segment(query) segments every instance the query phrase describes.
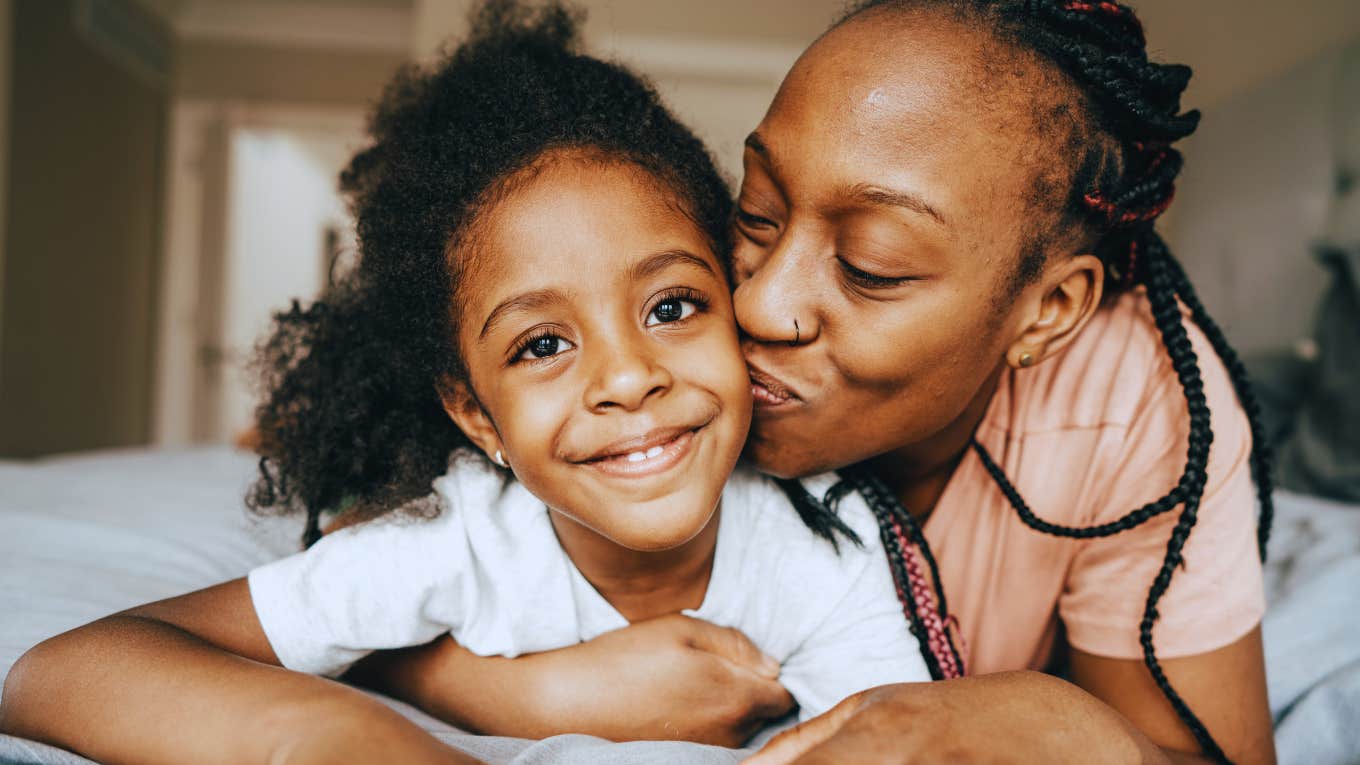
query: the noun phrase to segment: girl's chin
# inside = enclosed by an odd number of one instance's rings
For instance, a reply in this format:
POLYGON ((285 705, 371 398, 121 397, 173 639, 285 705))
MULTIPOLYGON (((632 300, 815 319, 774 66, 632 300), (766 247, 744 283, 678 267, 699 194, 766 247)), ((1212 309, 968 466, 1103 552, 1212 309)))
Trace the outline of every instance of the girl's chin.
POLYGON ((675 500, 620 507, 613 513, 611 518, 588 524, 594 531, 619 546, 635 552, 658 553, 682 547, 697 538, 715 518, 716 495, 712 502, 702 503, 707 508, 702 510, 697 502, 689 509, 681 509, 675 500))

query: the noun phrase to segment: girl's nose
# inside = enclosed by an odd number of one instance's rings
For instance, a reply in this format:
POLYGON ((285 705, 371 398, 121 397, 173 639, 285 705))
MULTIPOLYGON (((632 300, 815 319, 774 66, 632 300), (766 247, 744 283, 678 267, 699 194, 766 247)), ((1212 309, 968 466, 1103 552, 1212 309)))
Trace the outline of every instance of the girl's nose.
POLYGON ((588 409, 602 413, 611 409, 630 411, 640 408, 650 398, 668 391, 673 383, 673 378, 664 364, 660 364, 645 341, 631 341, 600 348, 594 355, 591 379, 585 394, 585 404, 588 409))

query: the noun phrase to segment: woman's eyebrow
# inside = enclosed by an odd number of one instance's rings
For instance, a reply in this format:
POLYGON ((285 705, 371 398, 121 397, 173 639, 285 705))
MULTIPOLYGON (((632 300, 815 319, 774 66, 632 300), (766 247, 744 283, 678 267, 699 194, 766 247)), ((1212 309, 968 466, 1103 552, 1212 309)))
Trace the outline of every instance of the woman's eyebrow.
POLYGON ((667 250, 650 255, 632 266, 629 271, 630 281, 640 281, 649 278, 674 265, 684 264, 699 268, 713 276, 718 276, 713 267, 701 257, 683 250, 667 250))
POLYGON ((479 334, 479 341, 485 338, 493 328, 509 314, 518 311, 535 310, 566 301, 566 297, 561 291, 554 289, 541 289, 523 293, 509 298, 497 305, 490 313, 479 334))
POLYGON ((948 225, 943 215, 917 194, 901 190, 896 190, 870 184, 859 183, 849 187, 841 195, 868 205, 899 207, 930 217, 943 227, 948 225))

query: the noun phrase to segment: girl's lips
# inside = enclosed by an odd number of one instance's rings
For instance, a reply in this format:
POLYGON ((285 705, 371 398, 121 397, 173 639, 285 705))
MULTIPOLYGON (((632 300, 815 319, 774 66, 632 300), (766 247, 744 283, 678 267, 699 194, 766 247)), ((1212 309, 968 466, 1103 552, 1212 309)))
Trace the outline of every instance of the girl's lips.
POLYGON ((798 396, 790 390, 778 380, 756 368, 748 366, 751 385, 752 395, 756 405, 760 407, 775 407, 789 404, 798 400, 798 396))
POLYGON ((611 476, 631 478, 650 476, 668 471, 683 460, 691 451, 701 427, 691 430, 685 430, 671 440, 629 453, 589 461, 582 464, 611 476))

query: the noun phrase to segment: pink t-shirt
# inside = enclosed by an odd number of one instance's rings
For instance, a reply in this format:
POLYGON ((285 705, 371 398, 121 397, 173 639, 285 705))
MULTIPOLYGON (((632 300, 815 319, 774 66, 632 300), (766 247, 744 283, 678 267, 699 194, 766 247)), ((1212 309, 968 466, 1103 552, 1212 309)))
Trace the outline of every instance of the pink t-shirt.
MULTIPOLYGON (((1057 524, 1086 526, 1111 521, 1163 495, 1177 483, 1185 464, 1188 424, 1186 399, 1152 319, 1144 292, 1130 292, 1100 311, 1062 354, 1030 369, 1007 371, 976 435, 1039 517, 1057 524)), ((1088 653, 1115 658, 1142 658, 1137 632, 1148 590, 1159 568, 1181 506, 1133 530, 1102 539, 1072 540, 1045 535, 1024 525, 971 449, 957 468, 923 530, 939 562, 949 609, 957 618, 965 641, 968 674, 1045 667, 1062 625, 1069 645, 1088 653)), ((1184 551, 1185 558, 1158 607, 1161 616, 1152 633, 1159 658, 1201 654, 1237 640, 1260 622, 1264 612, 1262 573, 1256 547, 1257 505, 1249 470, 1250 432, 1228 376, 1206 338, 1187 317, 1185 323, 1201 367, 1213 433, 1205 492, 1196 523, 1184 551)))

